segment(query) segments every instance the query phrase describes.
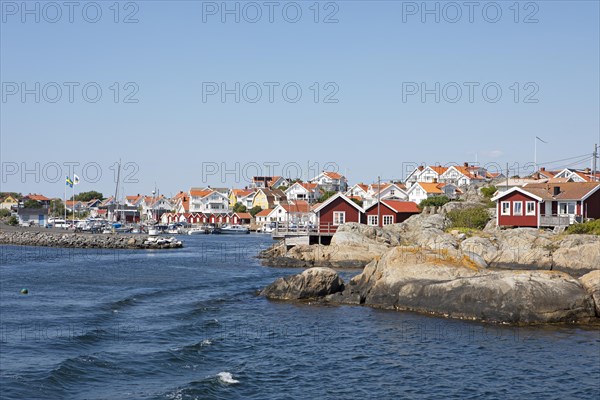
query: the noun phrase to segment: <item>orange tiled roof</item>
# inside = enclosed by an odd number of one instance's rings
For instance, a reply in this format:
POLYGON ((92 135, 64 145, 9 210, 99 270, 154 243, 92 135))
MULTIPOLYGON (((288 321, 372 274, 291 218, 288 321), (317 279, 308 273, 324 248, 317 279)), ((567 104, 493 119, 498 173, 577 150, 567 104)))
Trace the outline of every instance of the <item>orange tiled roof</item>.
POLYGON ((301 186, 308 190, 313 190, 319 185, 315 183, 302 182, 298 182, 301 186))
POLYGON ((26 197, 29 199, 37 201, 49 201, 52 199, 47 198, 47 197, 40 194, 30 194, 26 197))
POLYGON ((199 197, 205 197, 213 193, 213 190, 207 189, 203 189, 193 188, 191 189, 190 190, 190 196, 199 197))
POLYGON ((326 176, 330 178, 331 179, 341 179, 343 176, 340 174, 336 172, 325 171, 324 174, 326 176))
POLYGON ((444 193, 441 189, 441 187, 445 186, 443 184, 441 185, 437 183, 427 183, 419 182, 418 185, 419 185, 428 193, 434 193, 439 194, 444 193))
POLYGON ((416 203, 410 201, 388 200, 382 200, 382 202, 397 212, 404 212, 419 213, 420 211, 416 203))
POLYGON ((247 189, 232 189, 233 195, 236 196, 247 196, 247 195, 252 193, 254 191, 247 189))
POLYGON ((252 218, 251 214, 246 212, 242 213, 243 212, 240 212, 233 214, 236 215, 241 219, 250 219, 252 218))
POLYGON ((429 166, 429 168, 433 170, 435 172, 440 175, 447 171, 448 169, 448 167, 444 167, 439 165, 437 166, 429 166))
POLYGON ((265 217, 269 215, 273 210, 274 209, 265 209, 256 214, 257 218, 258 216, 262 217, 265 216, 265 217))

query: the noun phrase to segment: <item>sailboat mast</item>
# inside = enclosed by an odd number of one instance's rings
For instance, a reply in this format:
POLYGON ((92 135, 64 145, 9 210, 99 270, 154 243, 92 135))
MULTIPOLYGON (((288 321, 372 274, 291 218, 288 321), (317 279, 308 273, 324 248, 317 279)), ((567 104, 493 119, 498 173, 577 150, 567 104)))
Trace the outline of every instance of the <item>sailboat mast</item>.
POLYGON ((121 160, 120 158, 118 165, 117 175, 115 193, 114 199, 115 203, 115 207, 113 215, 113 220, 116 221, 118 209, 119 202, 118 201, 118 195, 120 178, 121 160))

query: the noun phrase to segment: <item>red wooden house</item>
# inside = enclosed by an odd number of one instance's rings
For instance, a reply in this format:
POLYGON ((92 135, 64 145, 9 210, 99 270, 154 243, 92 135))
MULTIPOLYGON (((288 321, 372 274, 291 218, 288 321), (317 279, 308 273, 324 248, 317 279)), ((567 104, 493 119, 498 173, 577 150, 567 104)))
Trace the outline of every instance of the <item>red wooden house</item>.
POLYGON ((497 203, 497 226, 527 227, 547 227, 562 226, 590 219, 600 219, 600 182, 561 182, 559 183, 542 183, 528 184, 522 187, 515 187, 507 191, 500 193, 491 199, 497 203))
POLYGON ((252 218, 251 214, 247 213, 237 212, 239 213, 235 213, 231 216, 230 223, 234 225, 246 225, 251 223, 251 218, 252 218))
POLYGON ((317 207, 313 209, 317 217, 317 222, 320 233, 334 233, 339 225, 349 222, 364 223, 365 221, 364 212, 361 207, 342 193, 338 193, 331 197, 317 207))
POLYGON ((411 216, 420 213, 420 210, 415 202, 395 200, 381 200, 381 204, 379 208, 377 202, 365 209, 366 221, 368 225, 381 226, 393 224, 402 222, 411 216))

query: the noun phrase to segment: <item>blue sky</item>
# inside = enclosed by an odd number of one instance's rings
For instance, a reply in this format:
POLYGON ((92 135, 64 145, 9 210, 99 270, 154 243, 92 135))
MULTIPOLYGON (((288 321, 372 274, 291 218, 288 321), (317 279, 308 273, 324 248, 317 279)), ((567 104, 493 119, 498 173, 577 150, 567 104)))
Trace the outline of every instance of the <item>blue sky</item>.
POLYGON ((226 2, 229 9, 239 8, 239 23, 233 14, 222 14, 224 2, 178 1, 120 2, 118 17, 112 2, 78 3, 70 23, 68 8, 61 6, 61 18, 49 2, 26 2, 32 10, 39 3, 39 15, 24 13, 21 2, 2 2, 0 58, 2 88, 1 123, 2 190, 62 195, 64 175, 70 163, 78 163, 74 170, 82 179, 77 191, 96 189, 108 194, 114 191, 114 163, 120 159, 127 164, 125 192, 149 194, 156 185, 166 195, 194 186, 243 186, 253 172, 284 174, 306 178, 326 166, 347 174, 351 182, 403 177, 404 171, 419 163, 460 163, 467 161, 525 171, 533 161, 535 135, 549 143, 538 145, 538 162, 550 168, 591 165, 586 156, 600 140, 599 28, 600 14, 598 1, 554 1, 520 2, 518 16, 512 2, 476 2, 471 23, 465 2, 426 2, 428 9, 439 7, 439 16, 423 13, 423 2, 379 1, 318 2, 318 24, 315 20, 315 0, 294 2, 274 2, 273 23, 264 2, 226 2), (221 84, 233 92, 221 99, 221 84), (97 102, 93 102, 97 87, 103 91, 97 102), (96 8, 97 3, 102 14, 94 24, 96 8), (263 15, 253 23, 258 5, 263 15), (257 100, 256 86, 261 88, 262 96, 257 100), (22 88, 32 91, 22 99, 22 88), (303 14, 292 24, 299 8, 303 14), (123 23, 127 16, 138 23, 123 23), (273 100, 269 101, 269 87, 273 88, 273 100), (69 84, 73 89, 72 103, 69 98, 69 84), (422 88, 431 91, 422 99, 422 88), (81 89, 87 84, 87 99, 81 89), (297 87, 303 93, 295 100, 297 87))

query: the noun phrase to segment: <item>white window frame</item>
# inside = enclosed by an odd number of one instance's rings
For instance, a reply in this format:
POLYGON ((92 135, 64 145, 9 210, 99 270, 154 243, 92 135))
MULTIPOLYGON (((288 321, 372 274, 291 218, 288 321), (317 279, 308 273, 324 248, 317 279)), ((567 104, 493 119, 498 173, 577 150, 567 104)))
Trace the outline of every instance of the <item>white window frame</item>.
POLYGON ((558 205, 557 211, 558 215, 572 215, 576 215, 577 211, 577 203, 575 202, 559 202, 558 205), (561 213, 561 206, 564 205, 566 210, 566 212, 565 213, 561 213), (573 207, 573 213, 571 214, 569 212, 569 206, 572 205, 573 207))
POLYGON ((384 215, 382 219, 383 226, 394 224, 394 215, 384 215))
POLYGON ((523 201, 513 201, 513 206, 512 204, 513 210, 513 215, 516 216, 523 216, 523 201), (521 205, 520 206, 520 209, 518 213, 517 212, 517 204, 521 205))
POLYGON ((535 201, 526 201, 525 206, 525 212, 527 216, 535 216, 536 214, 536 208, 535 201), (533 207, 532 211, 529 211, 529 205, 533 205, 533 207))
POLYGON ((378 226, 378 215, 368 215, 367 218, 367 225, 372 226, 378 226))
POLYGON ((501 215, 505 216, 509 216, 511 215, 510 212, 511 210, 510 201, 502 201, 501 204, 501 215), (508 206, 505 212, 505 205, 509 205, 508 206))
POLYGON ((345 220, 345 215, 346 215, 345 211, 334 211, 333 214, 333 226, 338 226, 344 224, 346 219, 345 220), (340 215, 342 218, 341 217, 342 222, 340 224, 340 215))

